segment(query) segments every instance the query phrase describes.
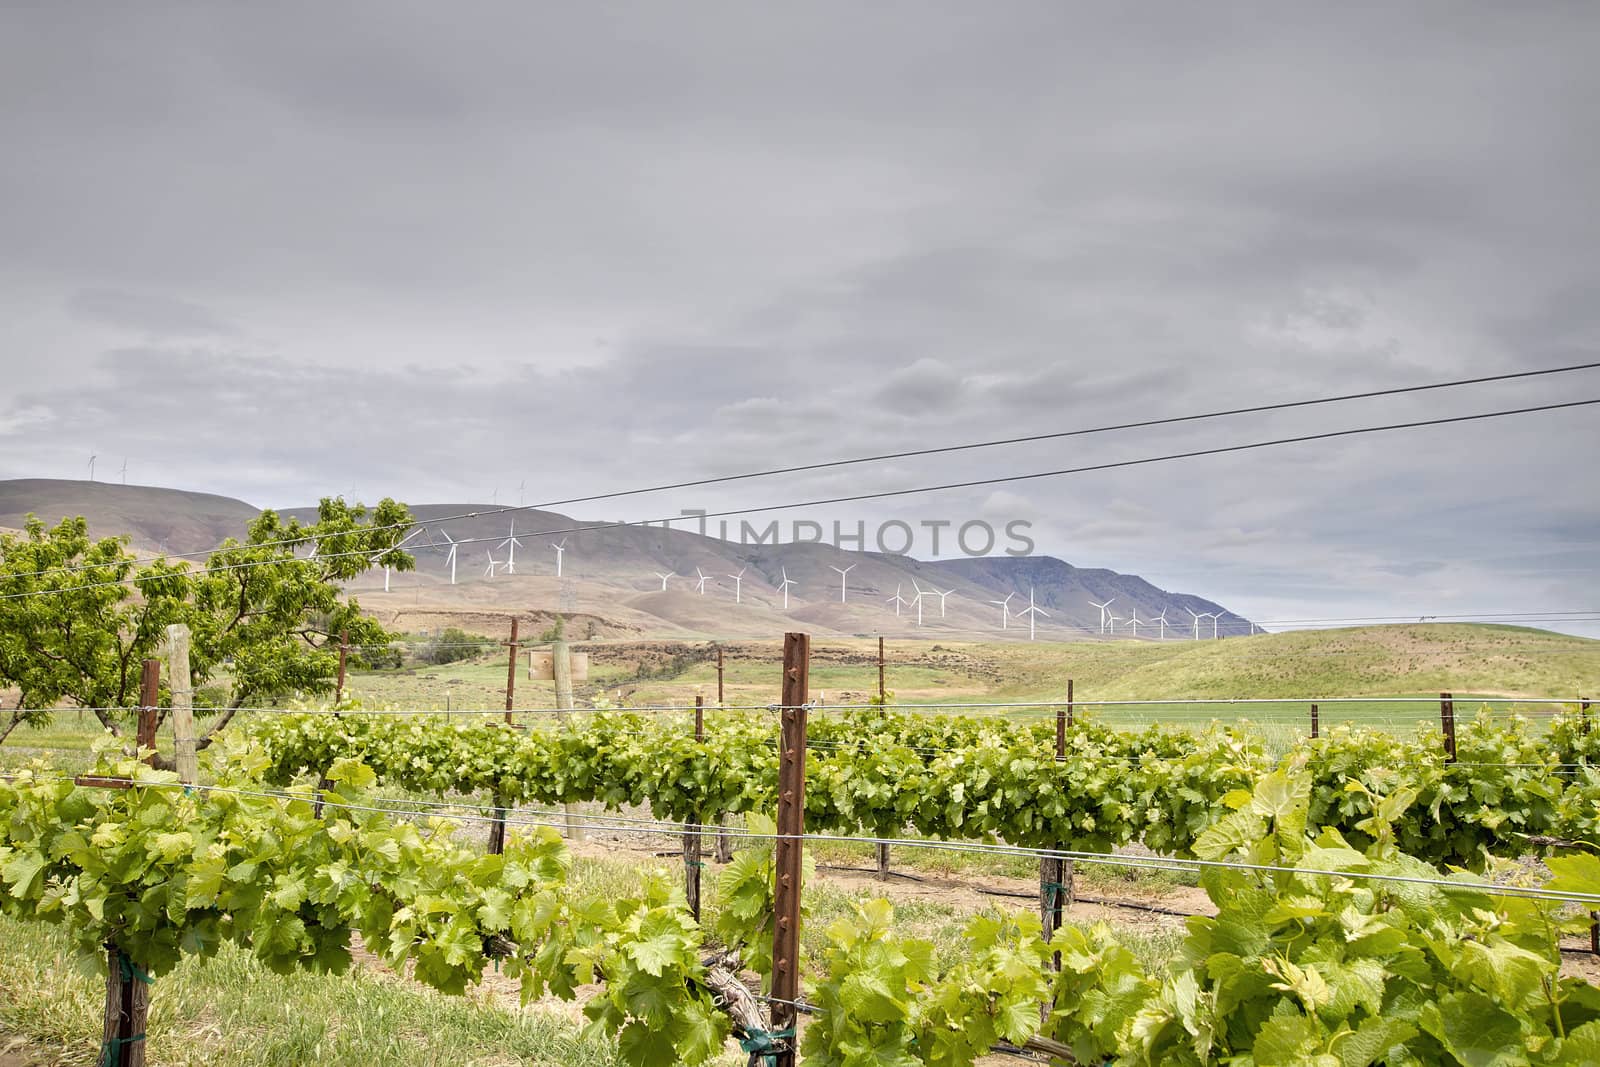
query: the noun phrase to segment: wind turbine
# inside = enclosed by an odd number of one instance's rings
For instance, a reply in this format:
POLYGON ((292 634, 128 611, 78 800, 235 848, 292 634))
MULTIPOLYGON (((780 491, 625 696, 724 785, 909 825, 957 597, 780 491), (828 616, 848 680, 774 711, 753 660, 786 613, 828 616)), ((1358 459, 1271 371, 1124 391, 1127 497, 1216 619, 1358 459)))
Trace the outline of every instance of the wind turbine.
POLYGON ((736 598, 736 603, 742 603, 742 577, 749 567, 746 567, 736 574, 732 574, 726 575, 735 581, 736 598))
POLYGON ((1217 625, 1221 613, 1207 613, 1213 622, 1212 631, 1212 637, 1214 641, 1218 638, 1217 625))
POLYGON ((847 583, 846 574, 857 564, 851 564, 841 569, 836 566, 830 565, 830 568, 841 574, 841 603, 847 603, 847 583))
POLYGON ((954 590, 940 592, 935 588, 930 588, 929 595, 940 597, 940 618, 946 618, 946 598, 954 592, 954 590))
POLYGON ((518 490, 519 507, 523 507, 524 501, 525 479, 524 481, 519 481, 518 490))
POLYGON ((922 606, 923 598, 927 595, 913 579, 912 583, 916 595, 915 595, 910 604, 915 606, 917 610, 917 624, 919 628, 923 625, 923 610, 922 606))
POLYGON ((1036 616, 1042 616, 1048 618, 1048 614, 1036 606, 1034 599, 1034 589, 1030 585, 1029 606, 1018 613, 1029 618, 1030 641, 1035 639, 1036 616))
POLYGON ((1137 617, 1136 605, 1131 611, 1130 623, 1134 636, 1137 640, 1139 621, 1137 617))
POLYGON ((510 534, 508 538, 499 543, 496 547, 508 547, 508 558, 504 566, 505 572, 509 574, 515 574, 514 557, 515 547, 519 547, 522 543, 514 536, 514 520, 510 528, 510 534))
POLYGON ((1167 625, 1167 621, 1165 617, 1165 609, 1164 607, 1157 620, 1160 625, 1160 640, 1165 641, 1165 630, 1167 625))
POLYGON ((1110 603, 1114 602, 1116 598, 1113 597, 1102 603, 1090 601, 1091 606, 1096 606, 1100 611, 1100 632, 1102 636, 1107 633, 1108 607, 1110 603))
POLYGON ((661 580, 661 592, 667 591, 669 578, 676 576, 672 573, 666 573, 654 572, 657 577, 661 580))
POLYGON ((1112 614, 1108 614, 1107 619, 1110 636, 1115 636, 1116 630, 1116 624, 1120 621, 1125 621, 1118 618, 1112 614))
POLYGON ((1016 594, 1013 592, 1008 594, 1003 600, 992 601, 988 602, 1002 608, 1002 630, 1008 629, 1009 615, 1009 602, 1016 594))
POLYGON ((1193 640, 1200 640, 1199 627, 1199 620, 1206 616, 1195 612, 1190 608, 1185 608, 1191 615, 1193 619, 1193 640))
POLYGON ((564 547, 565 549, 566 537, 559 543, 552 543, 551 547, 555 549, 556 553, 556 577, 560 578, 562 574, 564 547))
POLYGON ((457 543, 446 531, 441 528, 440 533, 450 545, 447 555, 446 561, 450 568, 451 578, 451 584, 456 585, 457 543))
POLYGON ((485 573, 485 577, 492 578, 496 575, 496 570, 500 565, 499 561, 494 560, 492 553, 486 550, 486 555, 488 562, 485 573))
POLYGON ((778 587, 783 596, 783 606, 784 610, 788 610, 789 604, 789 598, 788 587, 798 584, 787 578, 786 569, 780 568, 782 575, 782 580, 778 587))
POLYGON ((902 607, 908 604, 901 595, 902 584, 897 584, 896 591, 892 597, 886 599, 886 603, 894 604, 897 618, 901 617, 901 611, 902 607))
POLYGON ((698 565, 696 569, 698 578, 697 585, 697 591, 702 597, 705 593, 705 583, 709 580, 709 576, 705 575, 698 565))
POLYGON ((88 462, 88 480, 94 481, 94 470, 97 454, 91 453, 88 462))
POLYGON ((126 457, 122 463, 120 470, 121 483, 126 486, 127 464, 126 457))
MULTIPOLYGON (((424 532, 425 527, 419 527, 395 544, 392 549, 381 552, 370 558, 369 562, 375 564, 389 551, 396 550, 402 547, 413 538, 424 532)), ((390 579, 392 567, 385 563, 384 568, 384 590, 387 594, 390 590, 390 579)))

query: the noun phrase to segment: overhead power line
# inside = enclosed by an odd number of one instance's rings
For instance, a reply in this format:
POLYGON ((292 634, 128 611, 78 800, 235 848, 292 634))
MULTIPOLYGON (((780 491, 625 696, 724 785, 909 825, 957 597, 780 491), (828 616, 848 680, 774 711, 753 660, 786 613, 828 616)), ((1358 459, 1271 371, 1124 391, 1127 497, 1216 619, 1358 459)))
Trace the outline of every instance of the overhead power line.
MULTIPOLYGON (((366 527, 365 531, 393 530, 477 518, 483 518, 582 503, 591 503, 649 494, 901 459, 962 452, 1017 444, 1032 443, 1132 429, 1138 429, 1370 399, 1568 373, 1600 368, 1600 361, 1563 366, 1274 403, 1028 435, 870 455, 675 482, 536 503, 469 511, 409 522, 366 527)), ((131 560, 134 565, 165 559, 201 558, 221 549, 220 545, 214 548, 131 560)), ((256 543, 248 547, 268 547, 305 542, 304 537, 256 543)), ((582 532, 561 530, 526 535, 541 536, 549 533, 582 532)), ((490 539, 480 538, 456 542, 475 543, 490 539)))
MULTIPOLYGON (((961 489, 1014 483, 1144 466, 1154 464, 1358 436, 1579 408, 1600 404, 1600 397, 1486 412, 1352 428, 1072 467, 1008 475, 1001 475, 894 490, 868 492, 710 512, 698 517, 709 519, 895 498, 961 489)), ((624 526, 659 526, 681 515, 627 523, 594 523, 524 533, 529 537, 578 533, 624 526)), ((1 601, 140 581, 137 577, 68 587, 0 595, 1 601)), ((226 565, 209 569, 214 572, 284 564, 284 560, 274 559, 226 565)), ((374 555, 369 550, 319 554, 321 559, 374 555)), ((504 540, 496 535, 485 537, 455 539, 456 546, 504 540)), ((35 574, 68 573, 94 566, 39 572, 35 574)), ((117 566, 129 565, 128 561, 120 561, 117 566)))

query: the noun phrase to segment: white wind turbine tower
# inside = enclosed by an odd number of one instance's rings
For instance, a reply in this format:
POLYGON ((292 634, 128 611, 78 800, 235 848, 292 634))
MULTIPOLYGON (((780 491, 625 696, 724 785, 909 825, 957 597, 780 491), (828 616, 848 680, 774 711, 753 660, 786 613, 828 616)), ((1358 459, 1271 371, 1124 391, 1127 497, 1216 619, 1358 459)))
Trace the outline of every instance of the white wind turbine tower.
POLYGON ((441 528, 440 533, 450 545, 447 555, 447 562, 450 568, 451 578, 451 584, 456 585, 456 578, 457 552, 458 546, 456 541, 445 531, 441 528))
POLYGON ((886 603, 894 604, 897 618, 901 616, 901 611, 902 607, 908 604, 901 595, 902 585, 897 583, 896 592, 892 597, 886 599, 886 603))
POLYGON ((88 462, 88 480, 94 481, 94 470, 97 454, 91 453, 88 462))
POLYGON ((654 572, 656 577, 661 580, 661 592, 667 591, 668 585, 668 580, 676 575, 670 572, 666 573, 654 572))
POLYGON ((1207 616, 1194 612, 1189 608, 1185 608, 1191 615, 1193 619, 1193 640, 1200 640, 1199 625, 1199 620, 1207 616))
POLYGON ((1117 623, 1125 620, 1120 619, 1113 614, 1108 613, 1107 619, 1109 634, 1115 636, 1117 623))
POLYGON ((698 578, 697 583, 696 590, 702 597, 705 593, 705 586, 710 576, 705 575, 698 565, 696 569, 698 578))
POLYGON ((556 555, 556 577, 560 578, 562 574, 564 547, 565 549, 566 537, 559 543, 551 543, 551 547, 555 549, 556 555))
POLYGON ((910 603, 917 608, 917 627, 923 626, 923 612, 922 603, 926 594, 914 580, 912 582, 915 593, 916 594, 910 603))
POLYGON ((1009 602, 1016 594, 1013 592, 1008 594, 1003 600, 992 601, 988 602, 1002 608, 1002 630, 1008 629, 1009 615, 1009 602))
POLYGON ((491 552, 486 549, 486 556, 488 561, 485 573, 486 578, 491 578, 495 577, 498 569, 504 565, 501 562, 494 559, 491 552))
POLYGON ((1218 638, 1217 624, 1221 613, 1208 613, 1208 615, 1212 620, 1212 637, 1214 641, 1218 638))
POLYGON ((1030 634, 1030 641, 1035 639, 1036 616, 1042 616, 1048 618, 1048 614, 1036 606, 1034 598, 1034 589, 1030 585, 1030 591, 1028 607, 1019 612, 1019 616, 1027 616, 1029 620, 1030 634))
POLYGON ((940 592, 935 588, 930 588, 928 595, 939 597, 940 609, 940 618, 946 618, 946 598, 954 592, 954 590, 940 592))
POLYGON ((1130 625, 1135 639, 1137 639, 1139 622, 1137 618, 1137 611, 1136 606, 1131 609, 1130 625))
POLYGON ((746 567, 736 574, 732 574, 726 575, 735 581, 736 598, 736 603, 742 603, 742 577, 749 567, 746 567))
POLYGON ((851 564, 841 569, 836 566, 830 565, 830 568, 841 574, 841 603, 847 603, 847 583, 846 575, 857 564, 851 564))
MULTIPOLYGON (((419 527, 399 541, 391 550, 401 548, 413 538, 424 532, 425 527, 419 527)), ((386 593, 390 592, 390 581, 392 566, 384 564, 384 589, 386 593)), ((386 552, 381 552, 371 557, 369 562, 375 565, 386 552)))
POLYGON ((1091 606, 1096 606, 1100 611, 1100 631, 1101 635, 1106 634, 1108 622, 1108 605, 1117 599, 1113 597, 1102 603, 1090 601, 1091 606))
POLYGON ((789 596, 788 587, 798 584, 792 580, 787 578, 786 569, 780 568, 782 575, 782 580, 778 587, 783 596, 783 606, 784 610, 788 610, 789 606, 789 596))
POLYGON ((122 463, 120 471, 121 484, 126 485, 127 484, 126 480, 127 470, 127 461, 125 457, 122 463))
POLYGON ((1167 621, 1165 617, 1165 609, 1164 607, 1157 620, 1160 625, 1160 640, 1165 641, 1165 630, 1167 625, 1167 621))
POLYGON ((523 544, 514 536, 514 520, 510 528, 510 535, 495 547, 508 547, 508 558, 504 566, 505 573, 515 575, 514 556, 515 548, 523 544))

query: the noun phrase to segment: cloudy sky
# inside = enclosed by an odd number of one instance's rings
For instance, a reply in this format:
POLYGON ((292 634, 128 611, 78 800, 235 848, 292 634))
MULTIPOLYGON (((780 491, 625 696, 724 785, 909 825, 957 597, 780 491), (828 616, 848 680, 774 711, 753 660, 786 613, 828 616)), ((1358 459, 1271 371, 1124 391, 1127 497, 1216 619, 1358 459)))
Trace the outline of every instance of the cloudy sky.
MULTIPOLYGON (((1590 4, 1136 4, 384 4, 8 4, 0 27, 0 477, 83 477, 92 450, 104 477, 214 491, 279 506, 337 493, 425 502, 535 502, 779 465, 1599 359, 1600 11, 1590 4)), ((1081 565, 1131 570, 1262 619, 1600 608, 1600 407, 806 512, 817 520, 1026 519, 1042 550, 1081 565)), ((1600 396, 1600 371, 1535 381, 893 463, 571 508, 582 517, 640 519, 1088 464, 1307 432, 1600 396)))

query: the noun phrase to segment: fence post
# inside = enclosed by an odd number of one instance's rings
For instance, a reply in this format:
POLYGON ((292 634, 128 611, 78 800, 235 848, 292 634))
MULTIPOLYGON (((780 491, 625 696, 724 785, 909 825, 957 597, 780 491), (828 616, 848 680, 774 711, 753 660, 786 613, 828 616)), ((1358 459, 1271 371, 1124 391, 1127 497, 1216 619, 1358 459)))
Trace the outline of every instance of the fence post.
POLYGON ((1586 735, 1590 732, 1590 717, 1589 713, 1591 705, 1590 700, 1586 697, 1580 697, 1581 732, 1586 735))
POLYGON ((1440 692, 1440 706, 1441 724, 1444 737, 1444 743, 1447 763, 1452 763, 1456 761, 1456 737, 1455 720, 1452 694, 1448 692, 1440 692))
MULTIPOLYGON (((703 814, 699 809, 691 813, 691 819, 685 823, 682 844, 683 857, 685 868, 685 893, 687 904, 697 923, 701 918, 701 896, 702 846, 701 839, 703 814)), ((696 741, 703 745, 705 739, 704 726, 704 700, 702 695, 696 693, 694 728, 696 741)))
POLYGON ((1074 680, 1070 678, 1067 681, 1067 691, 1066 724, 1070 727, 1075 725, 1075 713, 1074 680))
MULTIPOLYGON (((558 638, 552 644, 552 668, 558 717, 564 724, 568 722, 568 712, 572 711, 574 700, 572 687, 570 646, 564 639, 558 638)), ((568 802, 565 806, 566 836, 570 841, 583 841, 585 836, 583 824, 578 818, 576 805, 568 802)))
POLYGON ((348 630, 341 630, 338 654, 338 667, 335 702, 336 706, 341 700, 346 681, 347 658, 348 648, 348 630))
MULTIPOLYGON (((718 832, 716 838, 716 858, 719 863, 729 863, 733 859, 731 838, 726 830, 727 812, 718 812, 718 832)), ((719 708, 724 705, 724 659, 722 646, 719 644, 716 649, 717 701, 719 708)))
MULTIPOLYGON (((885 670, 884 639, 881 635, 878 639, 878 651, 877 662, 880 717, 887 717, 885 670)), ((890 845, 880 841, 876 847, 877 875, 879 880, 887 881, 890 875, 890 845)))
MULTIPOLYGON (((1048 941, 1061 926, 1065 907, 1072 902, 1073 867, 1071 862, 1060 857, 1048 856, 1041 859, 1040 874, 1040 889, 1041 927, 1043 936, 1048 941)), ((1054 761, 1058 764, 1065 763, 1066 747, 1067 705, 1057 707, 1054 761)), ((1069 703, 1072 699, 1071 684, 1069 680, 1069 703)), ((1059 968, 1059 953, 1054 964, 1059 968)))
POLYGON ((797 1015, 795 1004, 800 994, 799 960, 804 820, 805 763, 807 744, 807 701, 809 690, 809 635, 791 632, 785 635, 780 720, 777 837, 775 848, 775 923, 773 947, 772 1031, 785 1035, 783 1047, 771 1058, 776 1067, 795 1067, 798 1042, 793 1032, 797 1015))
POLYGON ((519 620, 514 616, 511 621, 510 636, 507 645, 509 653, 508 658, 508 670, 505 701, 505 721, 509 724, 513 723, 514 693, 520 646, 518 638, 519 634, 519 620))
POLYGON ((1319 707, 1317 703, 1310 704, 1310 736, 1313 740, 1319 737, 1319 707))
POLYGON ((198 776, 196 743, 193 714, 193 692, 189 660, 191 639, 190 630, 186 624, 177 623, 167 626, 169 688, 171 695, 171 714, 175 744, 175 766, 180 779, 184 784, 195 784, 198 776))
POLYGON ((137 715, 136 746, 140 749, 150 749, 152 754, 144 760, 154 767, 157 759, 154 752, 157 745, 157 728, 159 705, 159 686, 160 662, 157 658, 143 660, 141 677, 140 704, 137 715))
POLYGON ((98 1063, 104 1067, 143 1067, 146 1062, 145 1039, 149 1000, 149 978, 126 957, 115 943, 106 943, 108 964, 102 1050, 98 1063))

